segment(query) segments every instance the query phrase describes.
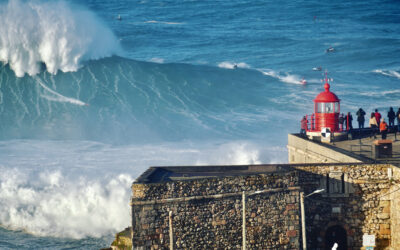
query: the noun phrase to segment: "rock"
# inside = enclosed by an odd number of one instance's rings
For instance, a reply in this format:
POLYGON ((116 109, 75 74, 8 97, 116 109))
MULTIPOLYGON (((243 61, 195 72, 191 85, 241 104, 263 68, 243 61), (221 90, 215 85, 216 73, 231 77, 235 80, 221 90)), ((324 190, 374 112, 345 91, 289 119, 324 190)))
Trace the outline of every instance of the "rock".
POLYGON ((111 247, 111 249, 116 250, 128 250, 132 249, 131 232, 131 227, 127 227, 129 228, 125 228, 122 232, 116 234, 116 239, 112 242, 111 247))

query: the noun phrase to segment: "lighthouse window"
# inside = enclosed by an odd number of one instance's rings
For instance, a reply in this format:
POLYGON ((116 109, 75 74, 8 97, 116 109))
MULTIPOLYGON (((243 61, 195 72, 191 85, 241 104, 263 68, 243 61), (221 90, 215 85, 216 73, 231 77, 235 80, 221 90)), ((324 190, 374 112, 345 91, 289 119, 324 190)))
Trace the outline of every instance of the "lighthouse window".
POLYGON ((333 113, 334 111, 334 103, 325 103, 325 112, 323 113, 333 113))
POLYGON ((317 103, 317 113, 331 113, 338 112, 338 107, 337 103, 317 103))
POLYGON ((324 113, 325 107, 325 103, 317 103, 317 113, 324 113))

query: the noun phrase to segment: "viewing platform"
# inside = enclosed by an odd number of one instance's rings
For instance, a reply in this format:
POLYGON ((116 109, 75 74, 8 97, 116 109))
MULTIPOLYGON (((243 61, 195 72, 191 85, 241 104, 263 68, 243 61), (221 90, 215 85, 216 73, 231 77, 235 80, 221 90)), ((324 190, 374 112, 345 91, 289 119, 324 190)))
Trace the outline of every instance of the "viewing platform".
POLYGON ((376 138, 368 136, 360 136, 360 138, 350 139, 334 142, 328 145, 347 151, 352 154, 366 158, 365 162, 380 163, 388 163, 393 165, 400 166, 400 133, 394 134, 396 133, 389 133, 386 140, 381 140, 381 135, 376 135, 376 138), (384 149, 385 145, 381 146, 377 145, 377 143, 381 142, 383 141, 383 144, 389 144, 391 141, 391 149, 384 149), (383 153, 376 152, 377 147, 382 147, 383 153), (392 152, 389 154, 385 154, 385 150, 392 152))
POLYGON ((338 141, 324 142, 317 140, 312 140, 305 136, 300 134, 289 134, 288 141, 289 159, 289 163, 309 163, 320 162, 324 163, 355 162, 392 164, 396 166, 400 166, 400 133, 396 133, 392 132, 387 134, 387 138, 383 141, 380 134, 376 134, 376 136, 371 136, 371 130, 369 128, 361 130, 355 129, 349 134, 348 139, 338 141))

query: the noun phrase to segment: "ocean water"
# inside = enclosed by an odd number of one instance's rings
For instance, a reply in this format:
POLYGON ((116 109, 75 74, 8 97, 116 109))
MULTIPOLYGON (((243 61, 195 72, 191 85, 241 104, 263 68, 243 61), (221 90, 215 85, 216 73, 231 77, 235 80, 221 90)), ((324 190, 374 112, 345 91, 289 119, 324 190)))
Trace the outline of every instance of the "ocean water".
POLYGON ((229 164, 287 163, 287 134, 299 131, 300 117, 313 112, 313 98, 324 89, 321 80, 326 70, 332 79, 331 89, 341 100, 341 111, 355 113, 360 106, 369 113, 376 108, 385 115, 391 105, 396 111, 400 105, 400 3, 396 1, 195 1, 88 1, 1 0, 0 6, 0 164, 0 249, 97 249, 111 245, 112 235, 130 225, 129 199, 131 182, 150 166, 229 164), (323 71, 314 71, 314 67, 322 67, 323 71), (325 52, 330 47, 334 47, 334 52, 325 52), (299 83, 304 77, 306 85, 299 83))

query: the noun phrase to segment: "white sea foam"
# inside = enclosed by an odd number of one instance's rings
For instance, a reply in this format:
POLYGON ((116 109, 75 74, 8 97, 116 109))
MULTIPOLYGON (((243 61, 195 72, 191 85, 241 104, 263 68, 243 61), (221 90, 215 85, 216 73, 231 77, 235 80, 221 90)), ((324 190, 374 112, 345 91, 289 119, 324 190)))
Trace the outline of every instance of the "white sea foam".
POLYGON ((0 60, 4 63, 8 63, 18 77, 22 77, 26 73, 30 75, 35 75, 40 71, 42 62, 46 65, 46 70, 55 75, 59 69, 64 72, 75 71, 79 68, 82 61, 110 56, 119 52, 120 48, 117 40, 109 28, 108 28, 90 11, 64 1, 36 1, 30 0, 26 1, 10 0, 9 2, 0 4, 0 60))
POLYGON ((51 94, 52 95, 45 94, 40 96, 50 101, 60 102, 69 103, 81 106, 89 105, 77 99, 64 96, 46 86, 39 78, 36 78, 36 80, 42 88, 46 90, 47 92, 51 94))
POLYGON ((374 70, 373 72, 387 76, 394 77, 398 79, 400 79, 400 73, 394 70, 386 70, 376 69, 378 70, 374 70))
MULTIPOLYGON (((382 91, 376 92, 378 91, 368 92, 359 92, 358 94, 362 96, 375 97, 379 97, 377 98, 384 96, 396 96, 400 95, 400 90, 388 90, 386 91, 382 91)), ((397 105, 398 104, 394 105, 397 106, 397 105)))
POLYGON ((0 205, 2 209, 0 213, 0 220, 2 225, 12 229, 24 229, 37 235, 79 238, 87 236, 99 237, 106 234, 110 234, 127 226, 127 220, 129 216, 128 204, 129 198, 129 187, 133 179, 128 175, 121 174, 107 180, 104 184, 98 180, 92 180, 85 176, 72 180, 65 177, 61 171, 46 171, 39 173, 36 180, 31 172, 1 168, 0 181, 1 185, 0 198, 0 205))
POLYGON ((164 63, 164 59, 163 58, 159 58, 155 57, 156 58, 151 58, 150 60, 151 62, 160 63, 164 63))
POLYGON ((55 141, 14 140, 10 141, 0 141, 0 205, 0 225, 13 229, 22 229, 37 235, 79 238, 90 236, 95 237, 112 234, 130 225, 130 212, 129 208, 130 188, 132 181, 150 166, 195 165, 235 164, 252 164, 273 162, 285 163, 287 154, 284 146, 277 146, 259 145, 253 142, 245 141, 202 143, 169 143, 145 145, 134 145, 116 146, 94 142, 82 141, 55 141))
MULTIPOLYGON (((286 83, 297 84, 303 84, 302 82, 303 78, 295 74, 291 74, 285 73, 287 74, 282 74, 278 72, 271 70, 258 70, 263 74, 275 78, 282 82, 286 83)), ((309 82, 306 78, 305 80, 308 82, 309 82)), ((315 82, 315 79, 312 81, 315 82)))
POLYGON ((243 62, 237 63, 226 61, 220 63, 219 62, 218 67, 223 68, 230 69, 234 69, 236 65, 237 68, 249 68, 251 67, 247 64, 243 62))
POLYGON ((156 23, 160 24, 175 25, 180 25, 184 23, 176 22, 169 22, 163 21, 149 20, 150 21, 145 21, 145 23, 156 23))

